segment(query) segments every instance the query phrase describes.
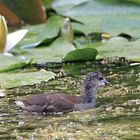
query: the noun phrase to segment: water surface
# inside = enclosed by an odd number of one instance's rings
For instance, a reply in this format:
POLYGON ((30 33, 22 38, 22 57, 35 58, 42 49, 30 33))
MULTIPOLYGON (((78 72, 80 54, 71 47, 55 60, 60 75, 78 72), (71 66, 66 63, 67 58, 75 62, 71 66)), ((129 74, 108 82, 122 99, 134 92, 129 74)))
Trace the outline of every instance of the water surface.
POLYGON ((7 89, 7 95, 0 98, 0 139, 6 140, 7 139, 40 139, 53 140, 58 139, 71 140, 88 140, 93 139, 98 140, 103 139, 129 139, 129 140, 133 139, 138 140, 140 137, 140 86, 140 66, 133 66, 125 65, 121 66, 109 65, 104 65, 88 62, 85 63, 67 64, 55 67, 51 67, 48 69, 57 73, 57 78, 48 82, 47 83, 43 82, 37 85, 19 87, 11 89, 7 89), (49 115, 34 115, 22 114, 19 112, 19 108, 15 105, 14 101, 25 96, 30 96, 34 94, 51 91, 56 92, 65 92, 68 94, 79 95, 81 88, 81 83, 86 73, 97 70, 102 72, 112 84, 112 87, 108 87, 102 88, 98 91, 97 96, 97 102, 96 109, 89 110, 81 112, 72 112, 67 114, 49 115))

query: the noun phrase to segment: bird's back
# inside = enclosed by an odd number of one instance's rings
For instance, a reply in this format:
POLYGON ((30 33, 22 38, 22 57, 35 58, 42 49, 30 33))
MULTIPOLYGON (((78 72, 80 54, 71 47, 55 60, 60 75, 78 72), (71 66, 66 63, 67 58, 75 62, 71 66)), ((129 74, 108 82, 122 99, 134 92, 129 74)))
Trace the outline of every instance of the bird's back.
POLYGON ((77 104, 81 102, 81 100, 80 96, 73 96, 64 94, 48 93, 43 93, 45 94, 40 94, 32 96, 29 98, 17 101, 16 100, 16 104, 22 108, 24 110, 31 112, 63 112, 67 111, 67 112, 75 110, 74 109, 74 104, 77 104))

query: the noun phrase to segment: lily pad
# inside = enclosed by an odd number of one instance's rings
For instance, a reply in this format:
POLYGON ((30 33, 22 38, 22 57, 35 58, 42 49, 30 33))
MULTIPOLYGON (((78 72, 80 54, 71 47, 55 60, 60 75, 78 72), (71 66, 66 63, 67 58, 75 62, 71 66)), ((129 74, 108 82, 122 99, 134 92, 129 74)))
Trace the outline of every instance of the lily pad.
POLYGON ((52 4, 52 8, 53 6, 58 12, 59 10, 63 13, 65 13, 65 11, 70 10, 72 7, 82 3, 84 3, 88 1, 91 1, 89 0, 73 0, 69 1, 65 0, 54 0, 52 4))
POLYGON ((49 47, 45 46, 40 47, 36 48, 28 49, 23 50, 25 51, 25 55, 28 59, 33 58, 35 62, 40 63, 51 61, 55 61, 58 62, 62 61, 62 57, 63 59, 65 55, 71 51, 75 50, 75 49, 74 45, 73 45, 65 40, 64 38, 57 38, 49 47))
POLYGON ((81 61, 90 61, 95 60, 96 56, 98 53, 96 49, 92 48, 85 48, 83 49, 78 49, 74 51, 69 52, 64 58, 63 60, 66 62, 70 62, 81 61))
POLYGON ((97 49, 99 53, 97 57, 97 58, 112 57, 118 56, 119 57, 126 57, 132 59, 139 59, 140 57, 140 48, 139 43, 140 45, 140 39, 132 42, 128 42, 126 39, 122 39, 119 37, 111 39, 110 40, 101 44, 100 46, 96 47, 96 49, 97 49))
POLYGON ((18 69, 24 68, 28 66, 32 63, 32 59, 31 61, 25 62, 21 62, 12 64, 7 66, 8 67, 0 68, 0 73, 5 72, 6 72, 18 69))
POLYGON ((26 36, 19 45, 22 48, 31 48, 39 46, 41 44, 45 44, 51 41, 59 34, 60 28, 64 20, 64 18, 63 17, 54 15, 55 16, 49 17, 49 18, 47 22, 43 24, 31 26, 27 26, 25 27, 29 30, 26 36))
MULTIPOLYGON (((140 21, 140 10, 139 6, 122 2, 123 1, 113 1, 107 0, 103 1, 99 0, 92 0, 84 2, 85 3, 82 2, 75 5, 71 6, 71 8, 67 7, 68 4, 65 3, 60 5, 60 2, 55 0, 52 5, 53 8, 59 13, 63 15, 68 16, 72 18, 82 22, 86 24, 87 26, 87 31, 90 27, 91 31, 98 32, 108 32, 114 35, 116 35, 122 32, 128 33, 129 34, 135 37, 139 37, 140 27, 139 29, 140 21)), ((74 2, 69 1, 69 5, 73 3, 74 2)))
POLYGON ((18 68, 24 65, 28 65, 30 62, 30 60, 28 59, 24 60, 26 59, 22 59, 22 57, 14 56, 8 56, 0 54, 0 61, 1 59, 0 68, 0 72, 7 71, 9 70, 18 68))
POLYGON ((52 72, 48 72, 44 70, 40 70, 42 71, 34 72, 18 73, 6 73, 0 74, 0 84, 1 88, 11 88, 20 86, 31 85, 39 83, 42 81, 45 81, 46 82, 51 79, 54 78, 55 74, 52 72))

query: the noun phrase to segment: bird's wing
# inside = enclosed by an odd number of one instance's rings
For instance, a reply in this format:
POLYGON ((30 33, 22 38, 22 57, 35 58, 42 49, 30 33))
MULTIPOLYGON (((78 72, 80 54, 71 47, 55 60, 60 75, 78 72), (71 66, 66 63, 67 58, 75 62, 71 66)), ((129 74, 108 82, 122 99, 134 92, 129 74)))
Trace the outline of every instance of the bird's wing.
POLYGON ((50 112, 67 112, 72 111, 74 106, 73 102, 72 102, 66 98, 64 97, 66 96, 56 95, 51 95, 53 96, 49 96, 45 98, 47 99, 49 103, 45 109, 44 107, 44 111, 47 112, 47 111, 50 112))

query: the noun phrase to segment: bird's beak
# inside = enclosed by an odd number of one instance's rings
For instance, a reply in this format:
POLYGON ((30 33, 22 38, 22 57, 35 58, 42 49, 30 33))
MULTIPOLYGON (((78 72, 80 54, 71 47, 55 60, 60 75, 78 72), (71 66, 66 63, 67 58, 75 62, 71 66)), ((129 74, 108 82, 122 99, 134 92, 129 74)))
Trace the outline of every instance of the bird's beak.
POLYGON ((110 82, 109 81, 105 79, 104 83, 105 83, 106 86, 112 86, 110 82))

